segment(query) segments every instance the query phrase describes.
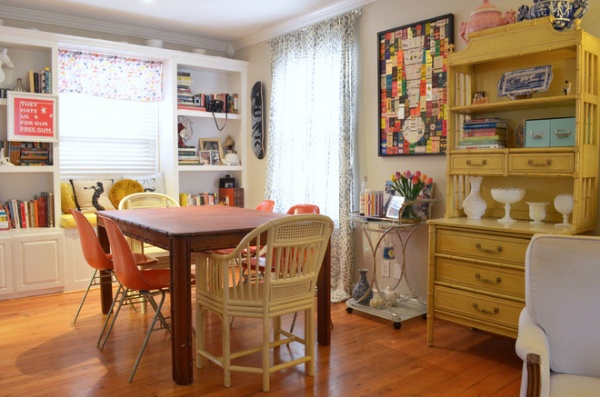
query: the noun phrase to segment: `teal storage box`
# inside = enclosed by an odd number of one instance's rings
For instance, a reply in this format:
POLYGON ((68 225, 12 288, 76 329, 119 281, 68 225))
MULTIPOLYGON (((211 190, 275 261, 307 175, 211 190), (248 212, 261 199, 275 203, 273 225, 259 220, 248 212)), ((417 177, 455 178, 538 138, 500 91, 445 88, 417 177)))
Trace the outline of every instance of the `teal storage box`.
POLYGON ((566 117, 564 118, 538 119, 525 121, 525 147, 529 148, 546 147, 563 147, 574 146, 575 142, 575 117, 566 117))
POLYGON ((551 119, 550 128, 550 147, 563 147, 574 146, 575 142, 575 118, 571 117, 572 118, 561 118, 551 119))
POLYGON ((537 120, 525 120, 525 147, 531 148, 542 147, 550 147, 550 127, 551 119, 541 119, 537 120))

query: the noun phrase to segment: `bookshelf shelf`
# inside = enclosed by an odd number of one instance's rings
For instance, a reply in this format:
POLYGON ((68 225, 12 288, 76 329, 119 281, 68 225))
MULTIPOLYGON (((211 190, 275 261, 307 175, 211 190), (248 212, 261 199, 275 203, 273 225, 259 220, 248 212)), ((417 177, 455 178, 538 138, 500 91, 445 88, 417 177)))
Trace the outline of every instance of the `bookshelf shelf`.
MULTIPOLYGON (((182 116, 190 117, 207 118, 211 118, 214 116, 211 112, 196 110, 181 110, 177 110, 177 115, 182 116)), ((236 120, 241 120, 242 116, 239 114, 227 113, 227 119, 236 120)), ((218 119, 226 119, 225 113, 215 113, 215 117, 218 119)))

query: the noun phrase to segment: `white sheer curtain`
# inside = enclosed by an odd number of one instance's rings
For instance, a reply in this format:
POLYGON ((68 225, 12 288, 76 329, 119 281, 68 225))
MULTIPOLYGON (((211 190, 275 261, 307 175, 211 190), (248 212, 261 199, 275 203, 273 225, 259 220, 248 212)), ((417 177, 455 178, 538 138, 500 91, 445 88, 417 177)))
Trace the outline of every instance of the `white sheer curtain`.
POLYGON ((354 154, 356 99, 356 61, 355 21, 360 14, 360 10, 355 10, 296 32, 271 40, 272 90, 271 95, 269 132, 267 142, 267 158, 268 166, 266 196, 276 202, 276 211, 284 212, 294 204, 309 203, 318 205, 322 213, 331 217, 336 224, 332 245, 331 297, 334 302, 348 299, 352 286, 352 234, 349 217, 352 206, 353 176, 352 165, 354 154))

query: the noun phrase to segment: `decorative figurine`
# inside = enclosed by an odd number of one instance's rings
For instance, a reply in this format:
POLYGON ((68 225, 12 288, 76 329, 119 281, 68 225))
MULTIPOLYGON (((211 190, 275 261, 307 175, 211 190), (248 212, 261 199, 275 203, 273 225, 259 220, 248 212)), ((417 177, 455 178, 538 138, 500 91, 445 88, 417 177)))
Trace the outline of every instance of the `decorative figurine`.
POLYGON ((588 0, 534 0, 534 5, 530 7, 526 5, 522 5, 518 10, 517 21, 529 20, 544 17, 553 16, 552 24, 555 29, 560 31, 566 28, 570 28, 574 21, 581 18, 585 15, 589 8, 588 0))
POLYGON ((572 84, 567 80, 565 80, 565 83, 563 89, 564 94, 567 95, 570 93, 572 84))
POLYGON ((501 11, 494 5, 489 4, 489 0, 484 0, 482 5, 477 8, 470 14, 471 18, 468 22, 461 22, 459 29, 459 37, 468 44, 469 40, 468 37, 469 33, 504 25, 515 22, 515 17, 516 13, 514 10, 510 10, 505 13, 503 18, 501 11))
POLYGON ((5 74, 2 68, 5 67, 8 69, 13 69, 14 65, 9 57, 7 53, 7 48, 4 48, 0 54, 0 85, 5 79, 5 74))

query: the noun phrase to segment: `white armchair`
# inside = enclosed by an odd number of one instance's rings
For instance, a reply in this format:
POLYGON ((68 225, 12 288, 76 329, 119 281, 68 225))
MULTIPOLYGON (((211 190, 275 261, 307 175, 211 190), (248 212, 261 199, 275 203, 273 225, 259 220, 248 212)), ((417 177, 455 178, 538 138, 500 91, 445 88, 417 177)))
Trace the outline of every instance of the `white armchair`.
POLYGON ((521 313, 515 351, 524 362, 521 389, 521 396, 600 396, 600 307, 600 237, 557 235, 534 235, 527 250, 525 264, 526 306, 521 313))

